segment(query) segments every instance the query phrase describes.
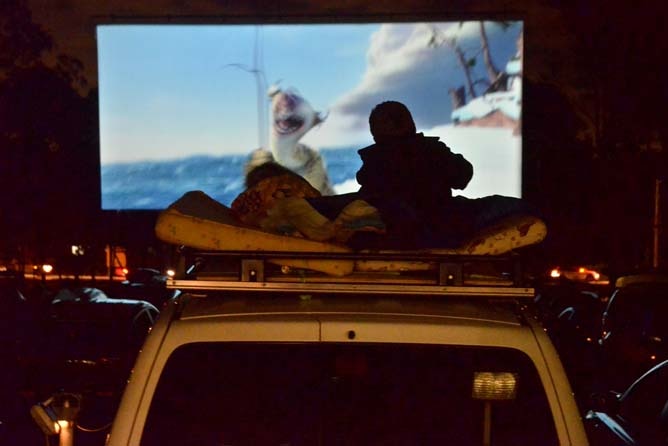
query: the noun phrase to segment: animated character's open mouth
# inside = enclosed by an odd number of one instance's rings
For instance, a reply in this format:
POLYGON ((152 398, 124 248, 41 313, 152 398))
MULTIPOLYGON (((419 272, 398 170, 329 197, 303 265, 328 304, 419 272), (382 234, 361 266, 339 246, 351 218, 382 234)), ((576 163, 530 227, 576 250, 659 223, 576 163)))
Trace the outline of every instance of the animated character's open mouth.
POLYGON ((304 125, 305 121, 301 116, 295 115, 290 115, 284 118, 276 118, 274 121, 274 125, 275 129, 278 133, 283 135, 293 133, 300 129, 304 125))

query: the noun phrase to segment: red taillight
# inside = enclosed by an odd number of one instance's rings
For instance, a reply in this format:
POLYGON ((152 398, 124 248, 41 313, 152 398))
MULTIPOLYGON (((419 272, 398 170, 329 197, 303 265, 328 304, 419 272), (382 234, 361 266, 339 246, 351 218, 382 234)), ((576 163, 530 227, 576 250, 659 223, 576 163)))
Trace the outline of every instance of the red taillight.
POLYGON ((127 276, 128 272, 129 272, 127 268, 120 267, 116 267, 114 270, 114 275, 118 277, 123 277, 127 276))

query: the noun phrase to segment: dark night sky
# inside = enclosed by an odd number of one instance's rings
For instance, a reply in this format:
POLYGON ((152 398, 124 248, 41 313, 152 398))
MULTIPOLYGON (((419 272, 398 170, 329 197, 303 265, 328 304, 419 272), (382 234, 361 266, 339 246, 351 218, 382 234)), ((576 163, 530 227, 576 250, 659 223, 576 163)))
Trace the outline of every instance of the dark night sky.
MULTIPOLYGON (((560 0, 526 1, 438 2, 420 0, 364 2, 359 0, 316 2, 292 0, 276 2, 221 0, 170 0, 93 2, 85 0, 27 0, 34 21, 53 37, 54 54, 64 53, 81 61, 88 86, 79 88, 80 94, 95 93, 96 71, 95 24, 101 21, 150 18, 157 21, 201 18, 206 21, 224 20, 229 17, 249 22, 258 18, 305 17, 325 21, 352 16, 383 17, 390 15, 411 18, 427 15, 448 18, 467 18, 482 15, 494 17, 519 17, 525 20, 525 86, 524 93, 525 197, 537 205, 545 215, 551 230, 543 248, 556 260, 571 256, 594 261, 612 262, 622 258, 633 265, 646 261, 651 234, 653 178, 664 175, 668 130, 665 125, 665 106, 668 93, 665 81, 667 45, 664 24, 661 19, 662 1, 643 2, 643 8, 626 1, 590 1, 560 0)), ((89 239, 110 238, 129 244, 147 240, 146 231, 151 231, 154 215, 103 214, 97 208, 96 175, 82 175, 79 182, 74 181, 68 200, 86 202, 76 212, 91 214, 77 225, 89 239)), ((76 168, 97 170, 97 155, 94 143, 78 158, 87 160, 76 168)), ((50 215, 31 212, 20 224, 50 215)), ((49 233, 44 224, 33 224, 35 232, 49 233)), ((49 236, 31 237, 42 241, 49 236)))

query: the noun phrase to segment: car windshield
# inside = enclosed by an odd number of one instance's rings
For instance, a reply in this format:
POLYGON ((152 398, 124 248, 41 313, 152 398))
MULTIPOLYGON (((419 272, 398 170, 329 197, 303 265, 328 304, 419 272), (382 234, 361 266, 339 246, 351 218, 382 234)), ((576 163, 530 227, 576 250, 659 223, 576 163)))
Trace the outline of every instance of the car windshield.
POLYGON ((142 445, 363 445, 428 445, 432 444, 481 445, 485 432, 490 432, 494 445, 549 445, 558 443, 550 409, 536 370, 527 356, 517 350, 406 344, 306 344, 198 343, 183 346, 176 350, 168 361, 155 392, 143 433, 142 445), (491 401, 494 396, 474 392, 474 377, 489 377, 475 372, 504 373, 489 381, 476 381, 501 390, 503 377, 513 376, 516 387, 504 387, 508 399, 491 401))

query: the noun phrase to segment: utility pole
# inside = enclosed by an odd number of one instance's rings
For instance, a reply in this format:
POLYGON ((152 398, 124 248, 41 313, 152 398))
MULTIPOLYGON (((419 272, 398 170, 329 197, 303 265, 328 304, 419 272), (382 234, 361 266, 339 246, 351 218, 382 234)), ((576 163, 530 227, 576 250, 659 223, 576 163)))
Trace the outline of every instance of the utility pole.
POLYGON ((660 232, 661 221, 660 208, 661 187, 662 179, 655 179, 654 202, 653 229, 653 259, 652 263, 653 269, 657 270, 659 268, 660 232))

